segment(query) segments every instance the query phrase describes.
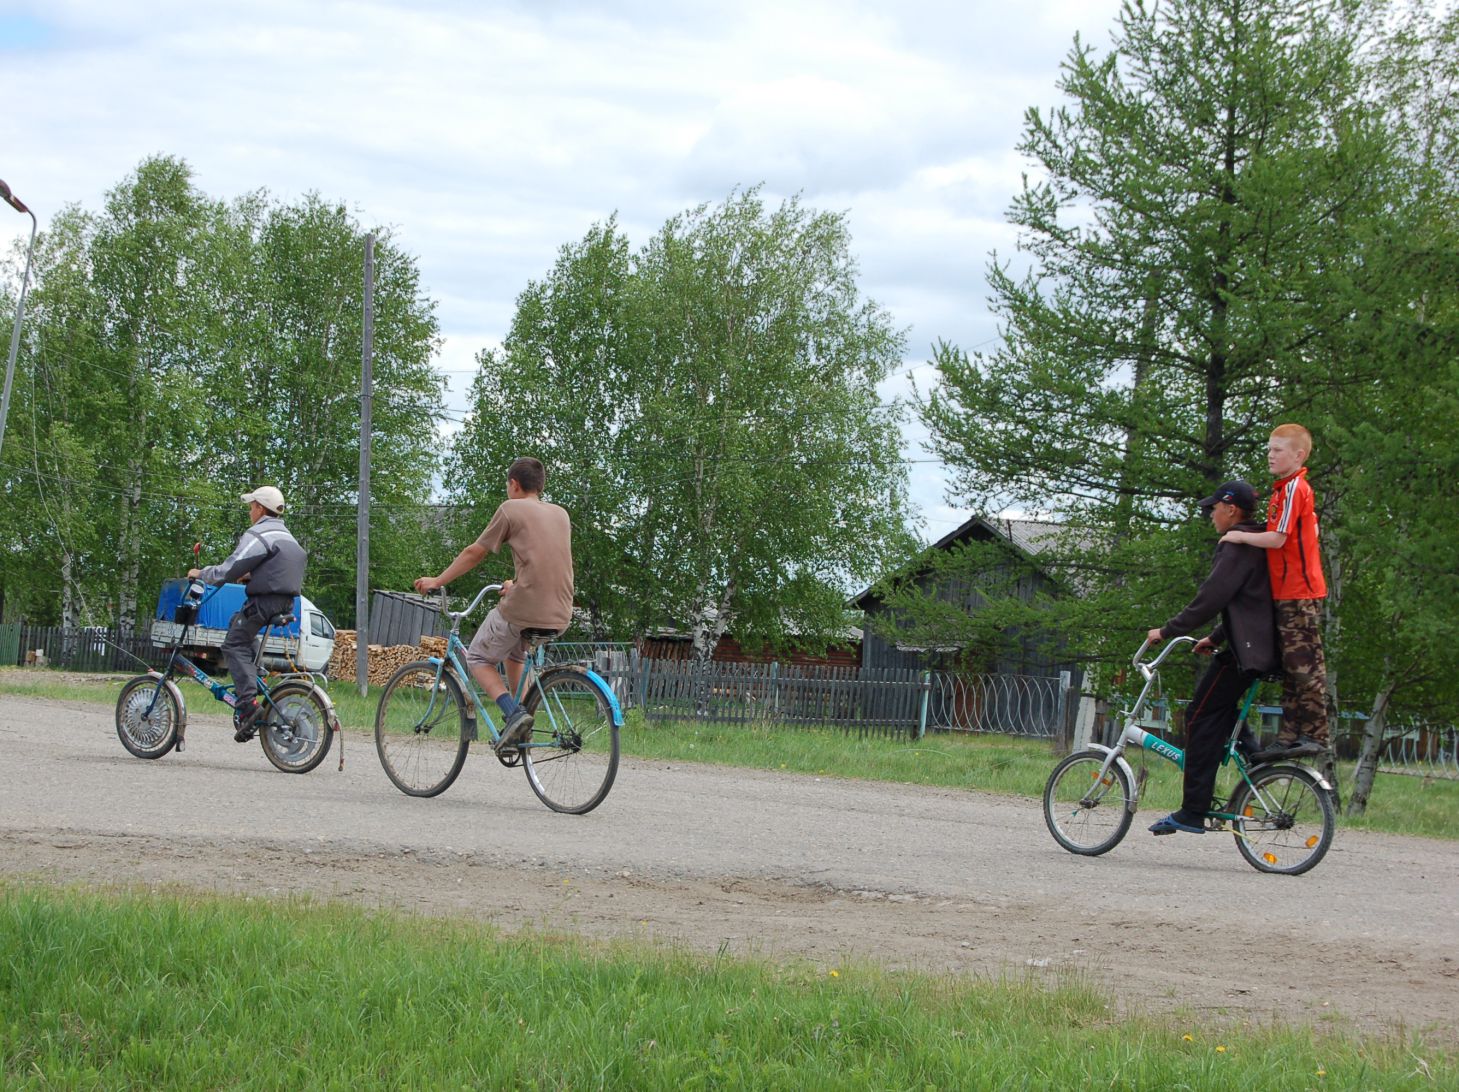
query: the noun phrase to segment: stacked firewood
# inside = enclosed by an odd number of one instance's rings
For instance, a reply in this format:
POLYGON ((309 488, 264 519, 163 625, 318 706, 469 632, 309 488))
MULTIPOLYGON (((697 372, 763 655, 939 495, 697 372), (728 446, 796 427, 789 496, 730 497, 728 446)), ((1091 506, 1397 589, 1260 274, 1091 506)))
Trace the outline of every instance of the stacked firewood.
MULTIPOLYGON (((371 685, 384 685, 400 667, 429 655, 443 655, 445 638, 422 638, 421 645, 402 645, 384 646, 372 644, 367 647, 368 681, 371 685)), ((357 680, 356 666, 358 645, 356 631, 339 629, 335 635, 335 645, 328 671, 329 678, 344 681, 357 680)))
POLYGON ((357 651, 356 630, 336 629, 334 647, 327 671, 328 679, 356 681, 356 657, 357 651))

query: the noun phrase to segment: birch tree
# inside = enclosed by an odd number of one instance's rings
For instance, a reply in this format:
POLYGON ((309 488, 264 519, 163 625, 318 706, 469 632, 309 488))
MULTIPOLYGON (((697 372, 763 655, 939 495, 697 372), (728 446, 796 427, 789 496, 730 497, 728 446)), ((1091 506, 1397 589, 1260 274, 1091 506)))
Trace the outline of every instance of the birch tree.
POLYGON ((674 217, 632 256, 612 220, 564 251, 550 276, 524 293, 504 350, 481 355, 472 420, 457 442, 455 464, 464 479, 472 464, 485 468, 469 487, 499 500, 506 449, 491 436, 506 435, 521 454, 547 453, 550 494, 568 507, 586 549, 579 554, 580 584, 590 605, 609 606, 621 633, 663 628, 689 632, 696 658, 706 661, 727 629, 748 642, 825 641, 844 630, 846 591, 879 572, 904 550, 905 480, 896 412, 879 404, 875 386, 901 360, 903 337, 880 307, 860 295, 844 216, 810 210, 794 199, 771 208, 755 189, 674 217))

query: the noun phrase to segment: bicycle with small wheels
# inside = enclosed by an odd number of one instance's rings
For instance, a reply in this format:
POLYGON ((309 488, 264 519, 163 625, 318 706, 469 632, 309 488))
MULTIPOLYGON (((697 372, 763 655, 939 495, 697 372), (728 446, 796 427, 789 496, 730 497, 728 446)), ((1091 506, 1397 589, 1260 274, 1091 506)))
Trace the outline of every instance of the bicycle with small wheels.
MULTIPOLYGON (((116 730, 121 742, 131 754, 143 759, 157 759, 174 750, 185 751, 187 708, 176 678, 188 676, 210 691, 214 699, 236 709, 238 702, 233 686, 216 681, 180 652, 201 605, 211 593, 201 581, 192 580, 173 618, 182 624, 162 671, 151 670, 126 682, 116 703, 116 730)), ((261 675, 257 700, 262 717, 258 725, 258 737, 269 762, 285 773, 308 773, 325 759, 339 725, 330 697, 307 676, 292 673, 271 684, 261 675)), ((256 641, 255 667, 261 662, 264 644, 271 630, 287 628, 294 616, 286 613, 271 617, 256 641)))
MULTIPOLYGON (((1259 679, 1248 690, 1221 761, 1233 764, 1239 778, 1224 808, 1207 811, 1207 830, 1231 833, 1243 858, 1259 871, 1298 876, 1316 866, 1330 849, 1336 822, 1331 786, 1317 772, 1287 760, 1250 765, 1236 744, 1259 687, 1259 679)), ((1062 760, 1050 775, 1043 794, 1043 810, 1048 829, 1058 843, 1071 852, 1092 857, 1109 852, 1126 836, 1138 804, 1139 783, 1124 755, 1128 747, 1147 750, 1183 768, 1185 752, 1139 725, 1149 711, 1152 694, 1159 691, 1159 668, 1173 649, 1196 639, 1182 636, 1171 640, 1151 662, 1141 662, 1151 643, 1147 638, 1131 661, 1145 681, 1132 709, 1126 714, 1123 730, 1112 748, 1097 743, 1062 760)))
MULTIPOLYGON (((623 720, 620 705, 606 681, 585 664, 545 664, 545 651, 557 632, 527 629, 523 633, 530 647, 527 663, 514 696, 534 718, 531 738, 496 756, 505 767, 521 766, 535 795, 553 811, 582 815, 604 801, 615 779, 619 761, 619 735, 623 720)), ((479 738, 478 725, 484 720, 493 745, 501 738, 494 702, 485 701, 465 663, 466 644, 458 636, 462 620, 474 611, 487 593, 501 590, 501 584, 485 586, 462 612, 448 611, 443 593, 440 612, 451 621, 444 655, 406 664, 387 681, 376 709, 375 742, 386 775, 404 794, 430 798, 447 790, 462 770, 471 741, 479 738)))

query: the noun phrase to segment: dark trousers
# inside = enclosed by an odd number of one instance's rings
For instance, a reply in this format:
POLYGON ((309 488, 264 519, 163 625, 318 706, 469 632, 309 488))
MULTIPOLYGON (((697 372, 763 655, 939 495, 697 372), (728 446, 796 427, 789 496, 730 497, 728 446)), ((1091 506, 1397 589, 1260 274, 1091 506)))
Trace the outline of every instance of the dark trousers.
POLYGON ((1242 697, 1258 673, 1240 670, 1230 653, 1219 653, 1200 681, 1186 713, 1186 738, 1182 811, 1191 816, 1203 816, 1210 808, 1223 751, 1239 713, 1242 697))
POLYGON ((254 699, 258 691, 255 658, 255 640, 269 618, 276 614, 291 611, 294 597, 279 595, 263 595, 246 599, 244 607, 232 617, 221 651, 235 686, 236 695, 241 703, 254 699))

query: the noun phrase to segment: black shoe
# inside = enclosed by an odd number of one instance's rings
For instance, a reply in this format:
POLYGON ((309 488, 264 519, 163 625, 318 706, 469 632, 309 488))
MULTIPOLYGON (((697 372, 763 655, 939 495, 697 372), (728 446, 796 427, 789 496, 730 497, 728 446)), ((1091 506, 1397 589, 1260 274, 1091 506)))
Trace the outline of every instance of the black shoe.
POLYGON ((245 743, 250 741, 255 737, 258 724, 263 718, 263 711, 255 700, 251 700, 236 707, 234 717, 235 729, 234 742, 245 743))
POLYGON ((534 720, 532 714, 520 707, 506 721, 502 735, 494 746, 495 753, 499 755, 507 754, 515 750, 521 744, 530 741, 534 720))
POLYGON ((1255 741, 1239 738, 1234 749, 1245 759, 1248 765, 1256 764, 1260 761, 1258 757, 1261 753, 1259 746, 1255 741))
POLYGON ((1256 762, 1269 762, 1281 759, 1289 759, 1316 756, 1326 752, 1326 746, 1308 737, 1302 737, 1291 741, 1276 741, 1269 747, 1253 756, 1256 762))

